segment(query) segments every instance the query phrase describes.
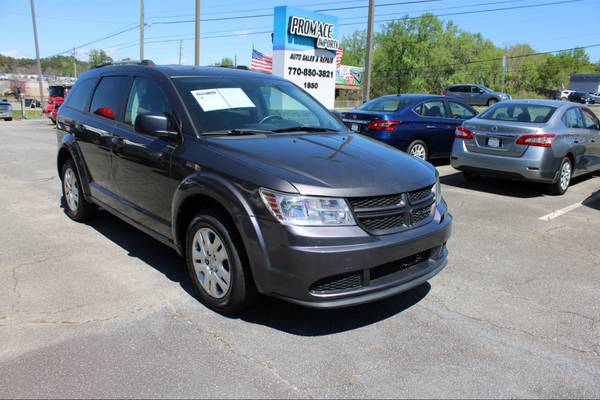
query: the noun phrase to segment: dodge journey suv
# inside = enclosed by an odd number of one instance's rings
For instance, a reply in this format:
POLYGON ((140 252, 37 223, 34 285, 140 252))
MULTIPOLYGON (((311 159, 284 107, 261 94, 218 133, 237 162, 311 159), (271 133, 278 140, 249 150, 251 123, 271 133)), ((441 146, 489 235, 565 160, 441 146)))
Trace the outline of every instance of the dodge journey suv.
POLYGON ((431 165, 364 136, 349 131, 342 122, 303 90, 283 79, 259 73, 234 69, 157 66, 150 62, 131 65, 103 65, 81 75, 58 114, 58 149, 57 165, 62 184, 65 213, 76 222, 90 217, 98 205, 185 256, 189 273, 202 303, 226 314, 249 306, 259 293, 279 297, 298 304, 320 308, 342 307, 372 301, 408 290, 435 276, 445 265, 452 218, 441 195, 437 172, 431 165))

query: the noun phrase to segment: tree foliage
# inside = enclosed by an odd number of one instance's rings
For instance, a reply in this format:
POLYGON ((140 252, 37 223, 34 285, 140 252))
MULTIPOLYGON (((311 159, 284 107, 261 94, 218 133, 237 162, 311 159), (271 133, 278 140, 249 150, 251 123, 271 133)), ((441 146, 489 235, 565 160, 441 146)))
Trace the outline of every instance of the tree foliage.
MULTIPOLYGON (((550 90, 567 87, 570 75, 576 73, 600 73, 600 63, 592 64, 585 50, 579 49, 554 54, 538 54, 529 44, 517 44, 501 49, 480 34, 474 34, 461 30, 451 21, 445 22, 430 13, 418 18, 405 17, 385 24, 375 36, 371 86, 372 96, 394 93, 418 92, 441 93, 448 85, 458 83, 469 83, 482 84, 497 90, 502 89, 502 55, 507 56, 507 70, 505 80, 505 91, 513 94, 522 93, 544 94, 550 90)), ((345 50, 342 64, 362 66, 366 47, 366 35, 364 31, 357 31, 340 41, 345 50)))

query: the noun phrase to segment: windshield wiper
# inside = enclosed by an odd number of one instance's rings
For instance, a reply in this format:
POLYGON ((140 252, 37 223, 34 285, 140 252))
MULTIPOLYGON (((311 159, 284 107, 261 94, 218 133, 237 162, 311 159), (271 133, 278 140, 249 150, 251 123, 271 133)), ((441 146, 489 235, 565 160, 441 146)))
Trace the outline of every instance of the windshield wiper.
POLYGON ((329 128, 318 127, 306 126, 294 126, 296 127, 291 127, 272 130, 276 133, 291 132, 297 132, 301 131, 312 132, 339 132, 341 131, 335 129, 329 128))
POLYGON ((251 129, 245 129, 235 128, 237 129, 224 130, 208 132, 203 132, 202 135, 252 135, 271 134, 274 132, 269 130, 251 129))

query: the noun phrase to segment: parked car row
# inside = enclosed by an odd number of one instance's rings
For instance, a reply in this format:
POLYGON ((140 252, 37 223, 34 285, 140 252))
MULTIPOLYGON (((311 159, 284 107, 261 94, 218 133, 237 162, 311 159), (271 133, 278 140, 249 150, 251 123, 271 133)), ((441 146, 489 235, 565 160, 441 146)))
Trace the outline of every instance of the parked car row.
POLYGON ((595 114, 585 106, 551 100, 510 100, 496 103, 479 115, 472 107, 449 96, 411 95, 393 95, 373 99, 354 110, 342 113, 343 121, 351 130, 384 142, 423 160, 450 156, 452 166, 461 171, 466 179, 474 179, 484 176, 495 176, 546 183, 553 194, 563 194, 568 189, 571 178, 600 169, 600 124, 595 114))

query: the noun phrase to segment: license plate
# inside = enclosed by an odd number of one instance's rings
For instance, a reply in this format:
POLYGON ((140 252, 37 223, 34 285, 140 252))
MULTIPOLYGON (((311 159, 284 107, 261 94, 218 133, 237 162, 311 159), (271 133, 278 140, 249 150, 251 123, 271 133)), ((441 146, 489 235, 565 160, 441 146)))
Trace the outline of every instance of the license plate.
POLYGON ((497 148, 500 147, 501 142, 500 139, 494 138, 489 138, 488 141, 488 146, 491 147, 497 148))
POLYGON ((358 124, 354 124, 354 122, 351 126, 351 130, 354 131, 358 132, 359 130, 359 126, 358 124))

